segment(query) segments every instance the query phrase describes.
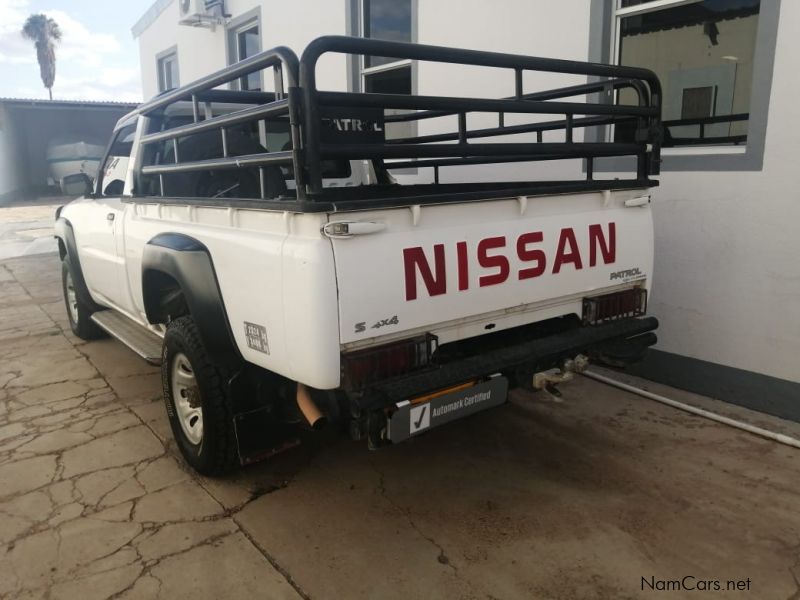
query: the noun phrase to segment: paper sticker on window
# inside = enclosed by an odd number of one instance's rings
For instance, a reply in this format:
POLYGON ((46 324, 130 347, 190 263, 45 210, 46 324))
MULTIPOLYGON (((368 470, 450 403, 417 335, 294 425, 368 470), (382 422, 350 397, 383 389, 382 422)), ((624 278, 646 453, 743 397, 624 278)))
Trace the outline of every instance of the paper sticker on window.
POLYGON ((267 331, 264 326, 248 322, 244 322, 247 342, 248 347, 255 350, 270 355, 267 336, 267 331))

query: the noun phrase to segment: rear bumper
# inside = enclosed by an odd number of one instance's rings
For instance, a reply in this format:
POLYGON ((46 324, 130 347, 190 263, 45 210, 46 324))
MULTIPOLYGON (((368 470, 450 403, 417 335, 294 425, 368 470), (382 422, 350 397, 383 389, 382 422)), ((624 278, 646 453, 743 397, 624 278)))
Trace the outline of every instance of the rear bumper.
POLYGON ((571 357, 581 353, 603 352, 604 348, 612 347, 616 350, 622 347, 643 348, 655 344, 656 336, 652 332, 659 326, 656 317, 630 318, 594 326, 586 326, 512 345, 451 362, 374 385, 362 395, 358 403, 365 409, 379 409, 422 394, 496 373, 523 372, 527 370, 545 370, 555 365, 564 357, 571 357))

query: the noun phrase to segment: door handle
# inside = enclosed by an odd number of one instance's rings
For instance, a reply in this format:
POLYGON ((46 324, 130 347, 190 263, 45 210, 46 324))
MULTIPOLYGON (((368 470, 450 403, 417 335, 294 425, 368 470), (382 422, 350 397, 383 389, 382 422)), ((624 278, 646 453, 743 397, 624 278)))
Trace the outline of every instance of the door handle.
POLYGON ((115 219, 115 213, 111 212, 109 212, 106 217, 107 221, 109 222, 113 222, 115 219))
POLYGON ((362 221, 336 221, 327 223, 322 229, 323 234, 331 238, 347 238, 356 235, 366 235, 380 232, 387 228, 385 223, 362 221))

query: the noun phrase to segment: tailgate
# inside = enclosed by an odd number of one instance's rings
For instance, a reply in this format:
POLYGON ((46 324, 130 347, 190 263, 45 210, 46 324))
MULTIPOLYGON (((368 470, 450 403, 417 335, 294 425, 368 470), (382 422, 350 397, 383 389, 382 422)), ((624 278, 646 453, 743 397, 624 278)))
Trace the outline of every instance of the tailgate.
POLYGON ((339 298, 340 341, 351 348, 427 332, 448 332, 446 341, 578 311, 582 296, 649 279, 653 260, 653 234, 651 213, 646 189, 495 200, 330 214, 326 231, 332 236, 339 298))

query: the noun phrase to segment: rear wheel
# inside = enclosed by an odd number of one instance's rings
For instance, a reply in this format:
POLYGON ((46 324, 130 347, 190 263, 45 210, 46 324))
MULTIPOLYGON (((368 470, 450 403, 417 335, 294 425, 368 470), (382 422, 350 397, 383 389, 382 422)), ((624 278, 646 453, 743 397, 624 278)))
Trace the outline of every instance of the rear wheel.
POLYGON ((105 332, 94 323, 91 319, 92 310, 80 298, 76 288, 73 268, 67 257, 62 261, 62 288, 70 327, 73 334, 82 339, 89 340, 105 337, 105 332))
POLYGON ((237 448, 228 386, 229 372, 212 361, 201 342, 197 328, 192 318, 187 316, 173 320, 167 328, 162 351, 162 381, 164 397, 171 428, 180 451, 185 459, 195 470, 204 475, 221 475, 238 466, 237 448))

